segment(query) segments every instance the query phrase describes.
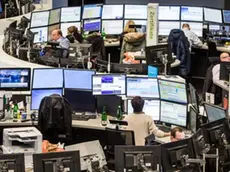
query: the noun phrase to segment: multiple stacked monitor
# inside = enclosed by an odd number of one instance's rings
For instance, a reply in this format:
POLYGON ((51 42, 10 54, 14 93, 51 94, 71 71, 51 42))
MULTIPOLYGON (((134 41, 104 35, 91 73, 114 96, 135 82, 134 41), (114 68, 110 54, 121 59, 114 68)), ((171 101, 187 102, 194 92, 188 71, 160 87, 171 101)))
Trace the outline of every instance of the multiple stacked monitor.
MULTIPOLYGON (((91 5, 86 5, 83 7, 65 7, 54 9, 47 11, 33 12, 31 16, 31 22, 30 27, 32 32, 36 33, 34 43, 45 41, 47 41, 49 34, 53 29, 58 28, 62 30, 64 36, 68 35, 67 34, 67 28, 70 26, 76 26, 78 29, 83 28, 83 31, 87 32, 92 31, 102 31, 104 30, 107 35, 118 35, 122 33, 125 23, 129 20, 133 20, 136 25, 141 25, 146 27, 147 19, 147 5, 111 5, 93 4, 91 5)), ((181 28, 184 22, 189 23, 192 29, 198 36, 202 37, 203 31, 203 23, 206 22, 211 23, 215 23, 221 25, 223 22, 229 25, 230 21, 230 11, 217 9, 199 7, 185 6, 160 6, 158 20, 159 18, 159 35, 165 36, 169 35, 170 29, 181 28), (222 13, 224 19, 222 19, 222 13)))

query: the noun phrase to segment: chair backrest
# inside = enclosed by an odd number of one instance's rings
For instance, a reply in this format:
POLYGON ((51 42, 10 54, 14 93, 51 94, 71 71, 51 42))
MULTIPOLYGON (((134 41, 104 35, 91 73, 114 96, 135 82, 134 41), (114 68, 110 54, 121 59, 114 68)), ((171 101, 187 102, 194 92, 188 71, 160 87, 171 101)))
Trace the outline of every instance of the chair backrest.
POLYGON ((207 42, 208 48, 208 55, 207 53, 208 57, 213 57, 218 56, 218 51, 217 50, 216 43, 211 41, 209 41, 207 42))

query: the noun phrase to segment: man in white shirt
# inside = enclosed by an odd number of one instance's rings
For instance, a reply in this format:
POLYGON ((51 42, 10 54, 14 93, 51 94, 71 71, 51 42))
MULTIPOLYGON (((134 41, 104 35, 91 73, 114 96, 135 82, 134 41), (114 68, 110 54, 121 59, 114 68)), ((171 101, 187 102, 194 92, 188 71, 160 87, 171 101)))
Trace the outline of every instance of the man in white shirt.
POLYGON ((203 44, 202 43, 198 36, 193 32, 192 32, 189 24, 186 23, 182 25, 182 30, 183 30, 186 37, 187 37, 190 44, 190 51, 192 46, 202 47, 203 44))
POLYGON ((128 128, 126 129, 132 130, 134 131, 135 139, 135 144, 141 146, 145 145, 145 138, 151 134, 153 134, 158 137, 161 137, 170 136, 170 133, 166 133, 158 129, 155 124, 152 118, 153 117, 151 117, 147 115, 142 111, 144 106, 144 101, 141 97, 137 96, 138 97, 134 97, 131 102, 133 109, 133 114, 128 115, 123 119, 128 122, 128 128))

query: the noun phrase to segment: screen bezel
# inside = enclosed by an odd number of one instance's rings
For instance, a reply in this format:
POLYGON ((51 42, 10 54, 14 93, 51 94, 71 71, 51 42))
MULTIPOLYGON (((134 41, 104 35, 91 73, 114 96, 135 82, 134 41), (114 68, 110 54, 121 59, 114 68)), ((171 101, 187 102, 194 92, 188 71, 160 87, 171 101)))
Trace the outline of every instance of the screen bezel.
POLYGON ((99 4, 101 3, 97 4, 86 4, 83 6, 82 7, 81 16, 81 20, 86 20, 95 19, 99 19, 97 18, 102 19, 103 4, 99 4), (100 6, 101 7, 100 12, 100 16, 91 18, 84 18, 84 15, 85 7, 88 7, 86 6, 91 7, 89 6, 93 7, 97 7, 100 6))
POLYGON ((81 6, 76 6, 74 7, 61 7, 60 18, 60 23, 71 22, 80 22, 82 19, 82 11, 81 6), (81 19, 77 20, 65 21, 62 21, 62 10, 67 8, 79 8, 80 10, 80 17, 79 18, 81 19))
MULTIPOLYGON (((179 7, 179 19, 178 20, 176 19, 159 19, 159 14, 158 16, 158 20, 161 21, 180 21, 181 19, 181 6, 175 5, 160 5, 159 8, 161 7, 179 7)), ((161 9, 159 9, 159 10, 160 10, 161 9)))
POLYGON ((54 8, 49 10, 50 12, 49 11, 49 16, 48 25, 53 25, 62 23, 61 22, 61 8, 54 8), (56 10, 60 10, 59 21, 51 24, 50 23, 49 19, 50 20, 51 11, 55 11, 56 10))
POLYGON ((182 5, 180 9, 180 21, 182 22, 183 21, 194 22, 198 22, 203 23, 204 19, 204 7, 194 6, 192 6, 182 5), (194 8, 201 8, 202 10, 202 20, 201 21, 197 20, 183 20, 182 17, 182 7, 186 7, 191 8, 189 7, 194 8))
POLYGON ((32 24, 32 22, 30 22, 30 26, 29 24, 30 28, 37 28, 44 27, 48 27, 49 23, 50 11, 51 10, 45 10, 43 11, 38 11, 32 12, 30 19, 30 21, 32 21, 33 14, 37 13, 41 13, 48 12, 49 13, 48 18, 47 24, 39 26, 31 26, 32 24))
POLYGON ((117 21, 121 21, 122 23, 122 29, 120 33, 119 34, 117 33, 118 34, 113 33, 115 34, 110 34, 106 33, 106 35, 119 35, 123 32, 124 28, 124 20, 122 19, 102 19, 101 22, 101 26, 100 30, 103 31, 103 22, 117 21))
POLYGON ((223 24, 223 13, 221 9, 217 8, 203 7, 203 14, 204 12, 203 18, 203 22, 212 23, 217 24, 221 24, 219 25, 223 24), (205 9, 218 10, 220 10, 221 14, 221 17, 222 21, 221 22, 217 22, 206 20, 205 15, 205 9))
POLYGON ((148 6, 146 5, 140 4, 142 5, 132 4, 124 4, 124 8, 123 19, 126 20, 147 20, 148 16, 147 14, 146 17, 147 18, 127 18, 125 17, 126 11, 126 6, 131 6, 129 5, 134 6, 146 6, 147 12, 148 10, 148 6))
POLYGON ((101 17, 102 20, 124 20, 124 4, 103 4, 102 8, 101 17), (121 18, 120 19, 112 18, 103 18, 103 14, 104 6, 113 6, 114 5, 119 5, 123 6, 122 13, 123 13, 121 18))

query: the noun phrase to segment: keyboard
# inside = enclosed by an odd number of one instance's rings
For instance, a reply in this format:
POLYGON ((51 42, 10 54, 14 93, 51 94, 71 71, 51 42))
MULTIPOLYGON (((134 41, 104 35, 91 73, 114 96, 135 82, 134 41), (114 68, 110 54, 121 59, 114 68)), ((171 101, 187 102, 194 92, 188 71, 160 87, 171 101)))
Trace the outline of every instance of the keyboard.
POLYGON ((88 116, 82 115, 74 115, 76 114, 72 115, 72 120, 86 121, 88 121, 90 118, 88 116))
POLYGON ((158 129, 164 132, 168 132, 166 133, 171 132, 171 128, 169 127, 167 127, 163 125, 157 125, 158 129))

